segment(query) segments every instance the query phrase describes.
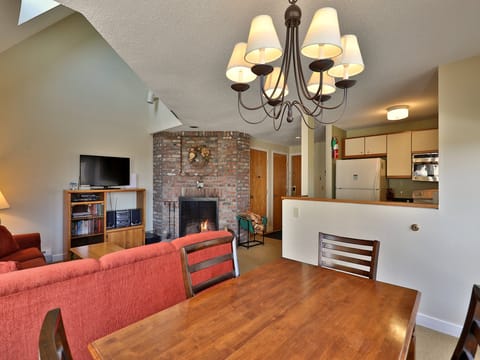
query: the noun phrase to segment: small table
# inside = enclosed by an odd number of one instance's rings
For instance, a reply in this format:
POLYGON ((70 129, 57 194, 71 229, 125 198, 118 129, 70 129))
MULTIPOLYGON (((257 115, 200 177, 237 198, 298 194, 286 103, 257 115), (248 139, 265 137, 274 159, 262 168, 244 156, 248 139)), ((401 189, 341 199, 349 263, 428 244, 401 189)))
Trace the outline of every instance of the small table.
POLYGON ((89 258, 98 259, 104 255, 125 249, 115 244, 106 242, 101 243, 81 246, 79 247, 71 248, 70 251, 74 256, 81 258, 89 258))
POLYGON ((289 260, 282 259, 253 270, 237 278, 226 281, 191 298, 92 342, 88 347, 94 359, 202 359, 290 359, 297 358, 326 360, 339 359, 406 359, 408 354, 413 356, 415 320, 420 299, 418 291, 289 260))

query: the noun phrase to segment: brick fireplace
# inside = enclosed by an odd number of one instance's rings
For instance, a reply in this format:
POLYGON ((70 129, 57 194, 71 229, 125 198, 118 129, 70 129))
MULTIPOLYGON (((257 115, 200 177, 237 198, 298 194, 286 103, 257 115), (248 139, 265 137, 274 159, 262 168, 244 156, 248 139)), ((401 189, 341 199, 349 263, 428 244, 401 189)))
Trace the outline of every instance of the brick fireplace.
MULTIPOLYGON (((154 135, 153 140, 153 221, 154 231, 166 238, 169 233, 171 238, 177 237, 181 234, 179 199, 198 198, 217 199, 217 211, 218 217, 216 226, 220 229, 227 227, 236 230, 236 215, 248 209, 249 205, 250 187, 249 171, 250 159, 250 135, 238 132, 195 132, 161 132, 154 135)), ((197 231, 198 227, 191 223, 187 229, 181 229, 187 233, 197 231)))
POLYGON ((179 236, 183 236, 187 234, 210 230, 218 230, 218 198, 200 197, 179 197, 179 236))

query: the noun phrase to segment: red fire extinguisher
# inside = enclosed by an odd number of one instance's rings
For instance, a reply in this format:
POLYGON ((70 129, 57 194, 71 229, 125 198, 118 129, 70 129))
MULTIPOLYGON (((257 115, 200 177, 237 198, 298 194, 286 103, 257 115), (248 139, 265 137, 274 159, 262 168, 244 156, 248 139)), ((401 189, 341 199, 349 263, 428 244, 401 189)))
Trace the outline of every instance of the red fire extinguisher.
POLYGON ((336 137, 332 137, 331 144, 332 154, 332 158, 334 159, 338 159, 338 155, 339 150, 338 139, 336 137))

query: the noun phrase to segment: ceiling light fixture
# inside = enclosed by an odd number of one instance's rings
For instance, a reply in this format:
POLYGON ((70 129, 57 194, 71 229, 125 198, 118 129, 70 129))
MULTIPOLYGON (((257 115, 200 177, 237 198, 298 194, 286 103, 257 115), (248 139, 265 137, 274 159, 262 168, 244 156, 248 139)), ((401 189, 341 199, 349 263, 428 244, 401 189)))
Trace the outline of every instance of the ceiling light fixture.
POLYGON ((407 105, 395 105, 397 106, 392 106, 387 108, 387 120, 399 120, 407 118, 409 114, 409 106, 407 105))
POLYGON ((290 123, 294 120, 292 112, 294 108, 300 113, 306 126, 312 129, 316 127, 309 123, 304 115, 312 116, 320 124, 332 123, 338 120, 330 121, 323 121, 324 110, 333 110, 347 104, 347 90, 357 82, 349 77, 362 73, 364 66, 356 35, 351 34, 340 37, 340 33, 336 9, 328 7, 317 10, 313 18, 300 51, 298 32, 301 18, 301 10, 296 4, 297 0, 289 0, 290 5, 285 12, 286 38, 285 43, 285 51, 283 52, 271 17, 267 15, 256 16, 252 21, 247 43, 236 43, 226 70, 226 77, 235 83, 230 87, 238 93, 238 111, 243 120, 251 124, 261 123, 267 118, 273 119, 274 130, 279 130, 286 115, 286 121, 290 123), (254 80, 258 75, 260 79, 260 105, 248 106, 242 101, 242 93, 249 89, 248 83, 254 80), (241 112, 242 108, 248 110, 264 109, 265 117, 258 121, 247 120, 241 112), (285 100, 289 90, 287 86, 291 65, 294 73, 296 100, 285 100), (342 99, 338 104, 331 106, 323 105, 337 88, 344 90, 342 99), (309 65, 312 74, 308 83, 303 72, 301 54, 314 60, 309 65), (281 58, 281 67, 275 67, 267 64, 281 58), (338 78, 336 82, 333 77, 338 78))

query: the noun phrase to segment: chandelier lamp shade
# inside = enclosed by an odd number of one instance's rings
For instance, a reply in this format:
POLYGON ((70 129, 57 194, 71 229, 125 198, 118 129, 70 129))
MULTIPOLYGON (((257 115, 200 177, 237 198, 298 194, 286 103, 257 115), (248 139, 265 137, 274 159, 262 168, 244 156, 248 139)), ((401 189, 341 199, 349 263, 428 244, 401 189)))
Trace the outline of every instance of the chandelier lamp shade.
POLYGON ((247 43, 242 42, 235 44, 226 72, 226 77, 234 83, 230 87, 237 92, 239 114, 247 123, 258 124, 268 118, 273 119, 274 130, 279 130, 284 119, 288 122, 293 122, 293 109, 298 111, 305 124, 310 128, 316 127, 306 119, 305 115, 311 117, 321 124, 331 123, 335 121, 323 121, 323 113, 327 110, 334 110, 346 105, 348 89, 357 83, 351 77, 359 74, 365 69, 357 37, 351 34, 341 36, 337 13, 335 9, 330 7, 322 8, 316 11, 307 32, 302 47, 299 41, 299 28, 302 13, 300 7, 296 5, 297 0, 289 0, 289 6, 285 13, 286 36, 284 51, 281 45, 271 17, 267 15, 259 15, 252 20, 247 43), (259 85, 260 102, 252 106, 246 104, 241 95, 250 88, 249 83, 259 77, 259 85), (265 116, 261 120, 255 121, 247 120, 241 110, 263 110, 265 116), (337 88, 344 92, 339 104, 325 105, 337 88), (293 73, 295 88, 292 92, 296 99, 285 99, 289 92, 287 84, 293 73), (308 75, 302 67, 302 60, 309 60, 308 75), (272 65, 277 59, 280 65, 272 65))

